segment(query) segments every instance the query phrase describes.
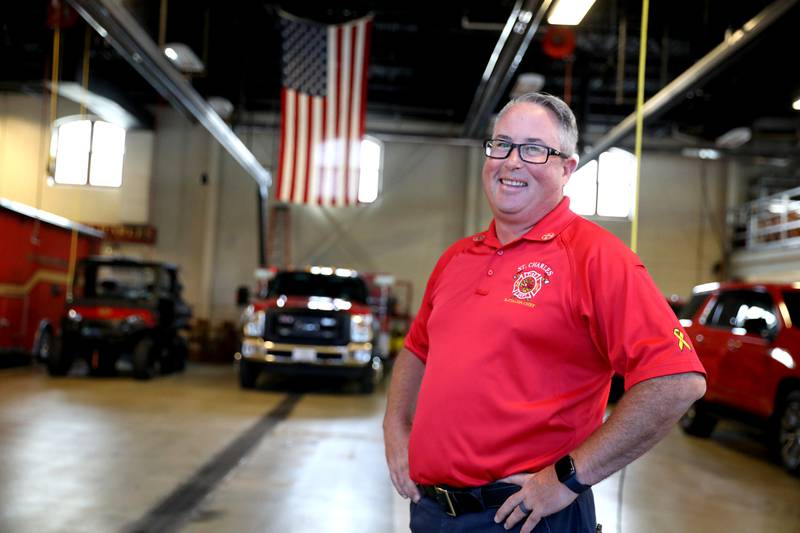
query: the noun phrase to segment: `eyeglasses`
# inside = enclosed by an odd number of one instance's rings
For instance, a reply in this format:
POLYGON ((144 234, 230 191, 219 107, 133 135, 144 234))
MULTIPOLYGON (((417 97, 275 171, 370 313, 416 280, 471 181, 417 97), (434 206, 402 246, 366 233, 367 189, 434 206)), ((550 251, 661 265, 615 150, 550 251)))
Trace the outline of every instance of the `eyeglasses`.
POLYGON ((565 159, 569 156, 556 149, 541 144, 529 143, 518 144, 500 139, 489 139, 484 142, 484 150, 485 156, 494 159, 504 159, 508 158, 514 148, 518 148, 518 152, 521 160, 528 163, 535 164, 542 164, 546 163, 551 155, 565 159))

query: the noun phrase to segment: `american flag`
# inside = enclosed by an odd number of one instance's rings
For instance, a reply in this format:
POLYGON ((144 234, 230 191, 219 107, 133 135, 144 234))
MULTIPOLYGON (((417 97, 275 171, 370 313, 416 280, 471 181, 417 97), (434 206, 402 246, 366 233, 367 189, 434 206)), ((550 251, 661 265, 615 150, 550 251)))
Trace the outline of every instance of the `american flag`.
POLYGON ((360 145, 364 133, 367 69, 372 18, 368 17, 342 24, 328 26, 288 15, 281 15, 281 32, 283 41, 281 107, 281 140, 276 197, 280 201, 331 206, 357 205, 360 167, 360 145))

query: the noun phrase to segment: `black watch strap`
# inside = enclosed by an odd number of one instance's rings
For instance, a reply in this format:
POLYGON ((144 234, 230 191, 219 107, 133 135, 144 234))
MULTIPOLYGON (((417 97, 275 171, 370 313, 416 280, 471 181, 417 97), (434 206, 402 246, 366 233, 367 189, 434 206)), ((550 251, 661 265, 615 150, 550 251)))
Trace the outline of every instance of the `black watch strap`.
POLYGON ((566 455, 557 461, 554 466, 556 471, 557 476, 560 482, 567 486, 569 489, 577 494, 584 492, 590 488, 590 485, 585 485, 579 482, 577 478, 574 462, 570 455, 566 455))

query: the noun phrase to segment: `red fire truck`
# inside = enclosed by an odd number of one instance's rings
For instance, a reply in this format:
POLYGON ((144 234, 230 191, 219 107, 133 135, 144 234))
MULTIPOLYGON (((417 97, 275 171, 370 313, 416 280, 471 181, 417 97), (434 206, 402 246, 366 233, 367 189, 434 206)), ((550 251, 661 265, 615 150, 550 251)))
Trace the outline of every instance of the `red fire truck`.
POLYGON ((32 355, 45 360, 53 347, 53 341, 58 335, 70 278, 76 261, 97 252, 104 233, 53 214, 23 204, 0 198, 0 366, 20 361, 20 356, 32 355))
POLYGON ((375 274, 362 275, 350 269, 314 266, 304 270, 263 271, 259 277, 262 283, 258 296, 243 314, 243 339, 241 352, 235 355, 239 361, 240 383, 243 388, 254 388, 261 372, 296 375, 328 375, 358 379, 362 392, 371 393, 383 376, 385 364, 390 364, 397 346, 392 336, 403 336, 407 327, 408 316, 397 313, 398 303, 390 288, 397 283, 393 276, 375 274))

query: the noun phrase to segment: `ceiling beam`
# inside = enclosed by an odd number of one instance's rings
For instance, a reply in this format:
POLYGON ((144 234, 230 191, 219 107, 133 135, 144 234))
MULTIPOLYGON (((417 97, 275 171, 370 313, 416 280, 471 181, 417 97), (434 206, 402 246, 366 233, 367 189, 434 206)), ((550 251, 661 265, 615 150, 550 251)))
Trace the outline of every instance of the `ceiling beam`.
POLYGON ((206 101, 166 58, 158 46, 120 2, 113 0, 68 0, 81 16, 103 37, 168 101, 177 109, 200 122, 205 128, 227 151, 258 184, 263 196, 265 196, 271 184, 271 175, 206 101))
MULTIPOLYGON (((644 103, 642 110, 645 121, 660 112, 663 112, 683 98, 687 91, 706 81, 715 74, 738 52, 798 2, 795 0, 776 0, 742 26, 739 30, 729 35, 726 39, 644 103)), ((588 152, 581 156, 578 168, 592 160, 598 158, 600 154, 621 141, 635 129, 636 112, 628 116, 598 140, 588 152)))
POLYGON ((518 0, 513 8, 486 67, 467 116, 463 131, 464 137, 477 138, 483 136, 489 116, 494 110, 523 58, 530 43, 553 0, 518 0), (534 12, 537 4, 539 4, 538 11, 534 12))

